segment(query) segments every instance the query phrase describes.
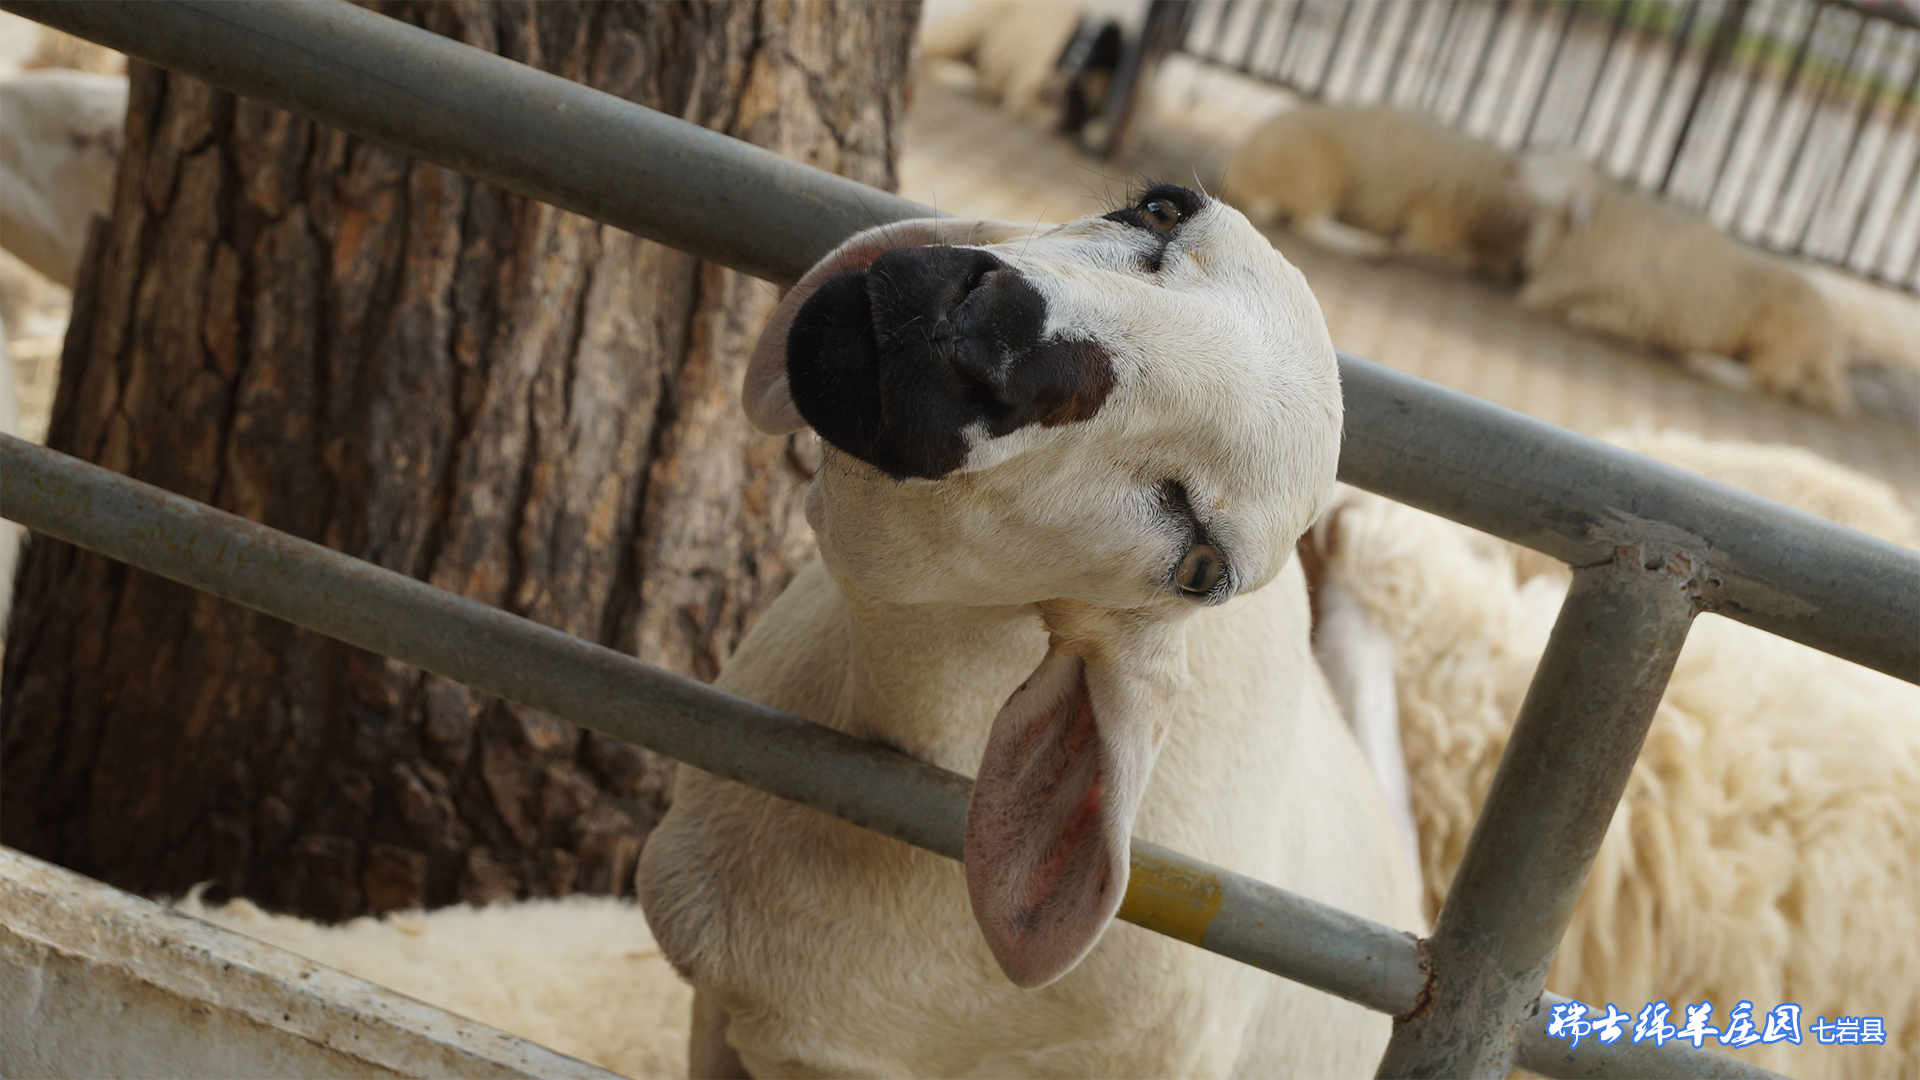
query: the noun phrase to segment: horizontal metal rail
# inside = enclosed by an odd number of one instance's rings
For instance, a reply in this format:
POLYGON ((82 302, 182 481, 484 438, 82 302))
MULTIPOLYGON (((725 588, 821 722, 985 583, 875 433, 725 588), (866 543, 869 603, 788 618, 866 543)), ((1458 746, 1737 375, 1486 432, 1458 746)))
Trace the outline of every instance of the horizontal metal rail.
MULTIPOLYGON (((575 637, 15 437, 0 435, 0 515, 40 532, 274 616, 774 794, 950 858, 959 858, 971 780, 575 637)), ((1129 889, 1120 918, 1391 1015, 1408 1014, 1419 1004, 1427 978, 1412 935, 1145 842, 1134 841, 1129 889)), ((1626 1046, 1570 1053, 1564 1041, 1545 1037, 1543 1021, 1522 1033, 1517 1065, 1551 1076, 1773 1076, 1767 1072, 1712 1052, 1626 1046)))
MULTIPOLYGON (((174 2, 131 4, 6 0, 2 6, 479 177, 776 281, 791 281, 840 237, 869 224, 931 211, 789 162, 503 59, 344 5, 174 2)), ((1920 646, 1910 632, 1920 614, 1920 556, 1342 354, 1349 420, 1343 479, 1587 567, 1616 563, 1622 550, 1654 551, 1680 580, 1688 607, 1715 611, 1920 683, 1920 646)), ((953 856, 966 781, 747 702, 765 723, 747 724, 726 695, 541 627, 573 688, 541 686, 566 700, 526 697, 536 673, 502 662, 527 641, 502 646, 506 615, 402 578, 386 584, 436 611, 430 631, 397 637, 340 613, 258 607, 514 699, 953 856), (418 658, 461 604, 485 631, 461 640, 489 658, 470 679, 418 658), (611 716, 612 663, 658 698, 640 732, 630 685, 611 716), (726 747, 749 749, 753 764, 734 762, 726 747), (343 633, 315 625, 341 615, 343 633)), ((1122 914, 1137 922, 1399 1016, 1425 999, 1412 941, 1397 932, 1142 845, 1135 848, 1137 883, 1122 914)), ((1506 1062, 1517 1038, 1519 1065, 1552 1075, 1756 1075, 1759 1071, 1711 1052, 1637 1046, 1568 1050, 1506 1002, 1470 1021, 1499 1044, 1493 1060, 1506 1062)), ((1578 843, 1522 840, 1519 858, 1561 891, 1584 877, 1591 854, 1578 843)), ((178 523, 156 530, 102 533, 108 553, 143 566, 178 547, 178 523)), ((180 579, 232 588, 242 567, 221 567, 240 522, 225 515, 203 542, 215 569, 189 562, 180 579)), ((1559 835, 1574 840, 1612 813, 1605 799, 1580 798, 1559 835)), ((1531 999, 1550 949, 1532 940, 1506 958, 1529 981, 1531 999)), ((307 544, 302 558, 337 558, 342 583, 376 570, 307 544)), ((1544 758, 1518 749, 1502 760, 1501 776, 1543 768, 1544 758)), ((357 587, 327 595, 349 609, 373 599, 357 587)), ((1483 820, 1469 848, 1502 842, 1483 820)), ((273 572, 254 585, 281 591, 286 579, 273 572)), ((1487 819, 1498 820, 1505 796, 1489 800, 1487 819)), ((0 513, 19 500, 0 484, 0 513)), ((1570 793, 1566 784, 1545 785, 1548 800, 1570 793)), ((1589 642, 1604 648, 1619 634, 1600 631, 1589 642)), ((245 534, 269 549, 269 531, 245 534)))
MULTIPOLYGON (((790 283, 840 240, 861 228, 936 211, 566 80, 344 3, 285 3, 257 0, 0 0, 0 7, 516 191, 777 283, 790 283)), ((1700 555, 1699 590, 1705 608, 1913 682, 1919 682, 1920 555, 1530 418, 1343 354, 1341 363, 1348 415, 1340 479, 1582 566, 1606 561, 1616 544, 1649 528, 1669 529, 1700 555)))
POLYGON ((349 4, 261 2, 120 3, 18 0, 0 8, 470 175, 785 286, 856 227, 931 213, 904 199, 783 158, 769 151, 349 4))

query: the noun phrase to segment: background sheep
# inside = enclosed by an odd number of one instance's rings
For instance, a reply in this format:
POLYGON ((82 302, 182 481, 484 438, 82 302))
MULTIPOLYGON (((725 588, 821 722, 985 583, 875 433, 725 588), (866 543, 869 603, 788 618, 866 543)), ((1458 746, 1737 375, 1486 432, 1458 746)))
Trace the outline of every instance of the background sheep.
POLYGON ((684 1077, 692 990, 663 959, 637 906, 629 901, 585 896, 484 907, 458 906, 426 914, 404 913, 327 927, 294 917, 269 914, 242 898, 217 906, 205 904, 197 891, 175 905, 182 911, 617 1072, 644 1080, 684 1077))
POLYGON ((1379 105, 1361 108, 1309 105, 1281 112, 1251 132, 1227 169, 1221 194, 1259 224, 1290 221, 1295 229, 1325 245, 1358 254, 1383 254, 1393 249, 1472 269, 1502 281, 1516 281, 1530 210, 1508 181, 1512 155, 1492 144, 1457 131, 1426 117, 1379 105))
POLYGON ((1056 76, 1061 55, 1080 28, 1085 5, 1075 0, 980 0, 955 10, 929 11, 921 39, 922 57, 929 67, 943 60, 971 68, 971 91, 983 99, 996 102, 1022 121, 1034 122, 1046 117, 1060 105, 1056 76))
MULTIPOLYGON (((1920 688, 1710 614, 1696 620, 1548 980, 1548 987, 1601 1009, 1609 1001, 1631 1012, 1649 1001, 1716 1003, 1716 1024, 1742 999, 1761 1013, 1781 1002, 1799 1002, 1806 1021, 1843 1014, 1883 1016, 1889 1042, 1883 1047, 1772 1044, 1738 1054, 1796 1076, 1920 1075, 1920 950, 1920 856, 1920 688)), ((1343 503, 1329 567, 1394 643, 1397 698, 1430 913, 1436 911, 1456 868, 1567 586, 1560 575, 1540 575, 1517 585, 1511 548, 1466 528, 1379 498, 1355 493, 1343 503)), ((1826 464, 1831 487, 1817 498, 1828 507, 1843 506, 1849 490, 1865 494, 1836 515, 1910 534, 1912 522, 1882 484, 1826 464)), ((1784 486, 1789 494, 1809 492, 1816 470, 1801 460, 1784 486)), ((1668 436, 1664 450, 1678 458, 1703 445, 1696 438, 1668 436)), ((1706 446, 1711 460, 1729 461, 1752 448, 1706 446)))
POLYGON ((49 68, 0 81, 0 114, 7 118, 0 126, 0 233, 5 247, 34 269, 62 286, 71 288, 93 217, 109 208, 120 151, 128 88, 126 77, 49 68))
POLYGON ((1519 165, 1518 183, 1537 208, 1525 248, 1525 284, 1519 294, 1520 303, 1561 316, 1575 326, 1612 333, 1679 352, 1715 354, 1745 361, 1760 389, 1845 413, 1853 409, 1853 399, 1845 378, 1838 327, 1818 293, 1800 274, 1727 238, 1705 220, 1613 182, 1578 157, 1562 154, 1526 156, 1519 165))
MULTIPOLYGON (((5 643, 19 549, 24 539, 24 530, 12 521, 0 519, 0 645, 5 643)), ((18 437, 20 424, 12 357, 8 345, 5 320, 0 318, 0 432, 18 437)))

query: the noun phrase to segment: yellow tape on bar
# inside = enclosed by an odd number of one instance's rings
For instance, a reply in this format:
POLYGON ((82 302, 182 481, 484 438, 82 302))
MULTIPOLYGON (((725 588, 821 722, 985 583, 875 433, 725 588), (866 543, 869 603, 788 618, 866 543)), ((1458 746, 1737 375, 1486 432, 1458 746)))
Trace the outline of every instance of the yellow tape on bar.
POLYGON ((1217 874, 1144 855, 1136 851, 1132 855, 1129 884, 1119 914, 1120 918, 1187 943, 1201 945, 1212 919, 1219 913, 1223 898, 1223 886, 1217 874))

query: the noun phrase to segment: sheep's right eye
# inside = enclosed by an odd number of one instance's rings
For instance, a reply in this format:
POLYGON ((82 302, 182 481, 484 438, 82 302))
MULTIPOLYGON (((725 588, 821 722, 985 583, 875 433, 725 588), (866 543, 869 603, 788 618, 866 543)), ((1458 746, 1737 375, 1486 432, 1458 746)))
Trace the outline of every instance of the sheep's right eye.
POLYGON ((1168 232, 1178 224, 1183 216, 1179 207, 1169 200, 1163 199, 1151 199, 1143 202, 1140 208, 1142 215, 1153 228, 1160 232, 1168 232))

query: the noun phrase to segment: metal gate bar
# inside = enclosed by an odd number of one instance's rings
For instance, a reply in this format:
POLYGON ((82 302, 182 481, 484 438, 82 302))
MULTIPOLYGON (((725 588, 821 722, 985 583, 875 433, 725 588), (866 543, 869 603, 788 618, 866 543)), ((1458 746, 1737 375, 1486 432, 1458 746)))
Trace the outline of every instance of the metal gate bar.
MULTIPOLYGON (((960 858, 970 779, 732 694, 576 637, 23 440, 0 434, 0 517, 265 613, 781 796, 950 858, 960 858)), ((1412 935, 1136 839, 1122 919, 1395 1016, 1413 1011, 1424 992, 1426 976, 1412 935)), ((1681 1045, 1570 1048, 1533 1023, 1521 1032, 1516 1065, 1550 1077, 1768 1077, 1776 1075, 1731 1058, 1681 1045)), ((1543 1008, 1565 1000, 1546 993, 1543 1008)))
POLYGON ((1522 1014, 1541 988, 1650 725, 1695 613, 1686 556, 1625 543, 1609 562, 1577 570, 1428 944, 1434 970, 1433 1009, 1399 1023, 1379 1070, 1382 1076, 1466 1075, 1503 1077, 1510 1069, 1518 1032, 1501 1021, 1522 1014), (1531 858, 1543 846, 1568 854, 1542 867, 1531 858))
MULTIPOLYGON (((492 181, 774 280, 790 281, 840 237, 866 224, 926 212, 910 203, 791 163, 611 97, 346 5, 176 2, 131 5, 10 0, 2 6, 492 181), (557 129, 579 142, 549 141, 557 129)), ((1906 641, 1920 605, 1920 556, 1344 355, 1349 434, 1341 475, 1353 482, 1585 566, 1612 561, 1621 545, 1641 545, 1686 568, 1689 602, 1919 682, 1920 658, 1906 641)), ((1552 1043, 1518 1010, 1487 1016, 1494 1045, 1511 1047, 1518 1031, 1522 1065, 1555 1075, 1586 1075, 1596 1059, 1552 1043)), ((1627 1073, 1745 1068, 1719 1055, 1635 1046, 1594 1052, 1627 1073)), ((1592 853, 1531 837, 1515 837, 1536 874, 1582 880, 1592 853)), ((1540 772, 1546 801, 1562 802, 1567 780, 1515 750, 1502 760, 1501 773, 1540 772)), ((1613 803, 1588 799, 1568 815, 1575 831, 1604 826, 1613 803)), ((1370 1005, 1393 1008, 1391 987, 1349 971, 1370 1005)), ((1213 946, 1219 916, 1174 934, 1213 946)), ((828 802, 860 815, 847 788, 829 785, 828 802)), ((767 783, 788 788, 803 781, 785 776, 767 783)), ((1488 820, 1504 811, 1490 799, 1488 820)))

